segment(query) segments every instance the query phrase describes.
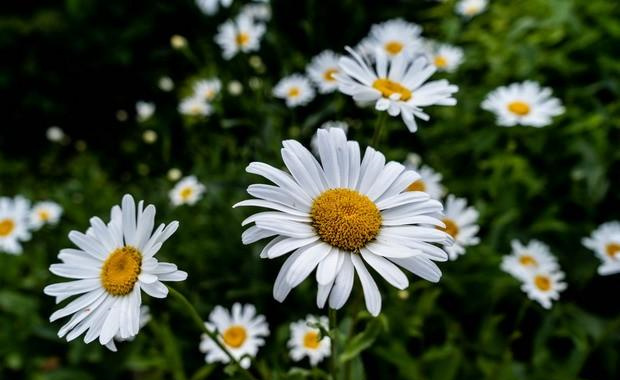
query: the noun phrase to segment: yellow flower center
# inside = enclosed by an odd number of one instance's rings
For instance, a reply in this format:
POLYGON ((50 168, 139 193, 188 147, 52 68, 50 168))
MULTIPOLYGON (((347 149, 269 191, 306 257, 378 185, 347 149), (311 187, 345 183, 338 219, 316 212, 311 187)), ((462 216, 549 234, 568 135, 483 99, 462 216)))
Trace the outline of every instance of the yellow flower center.
POLYGON ((479 7, 477 6, 471 5, 467 7, 466 7, 464 11, 465 14, 468 15, 473 15, 479 12, 479 7))
POLYGON ((135 248, 130 246, 124 246, 113 251, 106 260, 103 265, 101 272, 101 279, 104 289, 109 293, 115 296, 124 296, 128 294, 132 291, 135 284, 141 271, 142 254, 135 248))
POLYGON ((304 335, 303 344, 304 347, 313 350, 318 348, 320 343, 320 338, 318 332, 314 331, 309 331, 304 335))
POLYGON ((39 219, 43 221, 47 221, 50 219, 50 215, 48 211, 44 210, 40 210, 39 212, 38 210, 38 215, 39 219))
POLYGON ((300 95, 300 89, 297 87, 291 87, 288 92, 288 97, 294 98, 300 95))
POLYGON ((0 237, 4 237, 10 235, 14 229, 15 228, 15 224, 13 220, 9 219, 5 219, 0 221, 0 237))
POLYGON ((403 48, 403 44, 397 41, 390 41, 384 45, 385 50, 391 55, 395 55, 401 52, 403 48))
POLYGON ((225 344, 230 347, 234 348, 238 348, 242 346, 246 339, 247 335, 246 329, 242 326, 238 325, 232 325, 226 329, 222 335, 225 344))
POLYGON ((196 104, 194 104, 190 109, 190 113, 194 115, 197 115, 201 113, 202 111, 202 107, 200 105, 196 104))
POLYGON ((508 110, 513 113, 520 116, 524 116, 530 113, 530 107, 527 103, 520 101, 515 101, 508 104, 508 110))
POLYGON ((547 276, 541 275, 537 275, 534 280, 534 282, 537 288, 542 291, 549 291, 551 288, 551 281, 549 277, 547 276))
POLYGON ((250 38, 248 34, 243 32, 241 32, 237 34, 236 39, 236 43, 240 46, 244 46, 248 43, 250 38))
POLYGON ((323 76, 326 81, 333 81, 335 80, 334 73, 335 75, 338 71, 338 69, 334 68, 329 68, 331 69, 327 69, 324 73, 323 76))
POLYGON ((529 255, 522 255, 519 259, 519 263, 524 266, 534 266, 534 267, 538 266, 538 264, 537 260, 533 257, 529 255))
POLYGON ((435 228, 443 231, 447 233, 454 238, 456 238, 457 233, 458 234, 459 230, 458 226, 455 221, 449 218, 446 218, 442 220, 446 227, 444 228, 438 226, 435 228))
POLYGON ((193 194, 193 190, 190 186, 183 188, 180 192, 180 196, 183 201, 187 201, 192 195, 193 194))
MULTIPOLYGON (((606 246, 606 252, 608 256, 615 259, 616 257, 620 252, 620 244, 618 243, 611 243, 606 246)), ((0 234, 1 236, 1 232, 0 230, 0 234)))
POLYGON ((313 202, 310 213, 312 218, 312 224, 319 237, 325 242, 340 249, 353 252, 358 251, 378 235, 382 221, 381 214, 375 203, 366 196, 354 190, 344 188, 328 189, 318 196, 313 202))
POLYGON ((425 191, 426 189, 426 184, 420 179, 421 180, 417 180, 412 183, 407 187, 406 191, 425 191))
POLYGON ((434 65, 439 68, 445 68, 447 65, 447 61, 444 56, 436 55, 434 59, 434 65))
POLYGON ((385 78, 380 78, 373 81, 372 87, 380 91, 384 97, 389 98, 393 94, 400 94, 400 100, 405 101, 409 100, 412 96, 412 92, 405 87, 398 83, 385 78))

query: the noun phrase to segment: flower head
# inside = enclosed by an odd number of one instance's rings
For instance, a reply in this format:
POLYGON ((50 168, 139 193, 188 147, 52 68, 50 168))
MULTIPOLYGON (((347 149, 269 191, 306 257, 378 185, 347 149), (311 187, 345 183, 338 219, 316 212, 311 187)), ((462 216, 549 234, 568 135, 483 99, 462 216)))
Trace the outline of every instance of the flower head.
POLYGON ((195 96, 191 96, 182 100, 178 108, 180 113, 187 116, 191 116, 195 117, 200 116, 202 117, 210 115, 212 113, 212 109, 211 105, 204 100, 204 98, 195 96))
POLYGON ((468 18, 470 18, 483 12, 487 8, 488 4, 488 0, 461 0, 456 4, 455 9, 456 13, 468 18))
POLYGON ((139 101, 137 102, 136 103, 136 111, 137 119, 139 122, 143 122, 151 118, 154 113, 156 108, 155 104, 151 102, 139 101))
POLYGON ((519 279, 523 280, 529 277, 536 271, 544 270, 551 271, 559 268, 556 257, 551 253, 549 247, 545 244, 537 240, 532 240, 525 245, 517 240, 511 240, 512 251, 511 255, 504 256, 501 265, 501 269, 519 279))
POLYGON ((320 93, 329 93, 335 91, 338 87, 338 83, 334 75, 340 72, 339 63, 339 55, 329 50, 326 50, 313 58, 308 66, 306 70, 308 75, 318 88, 320 93))
MULTIPOLYGON (((342 130, 346 134, 349 126, 346 122, 342 121, 327 121, 322 124, 319 129, 324 129, 337 128, 342 130)), ((311 149, 314 154, 318 156, 319 155, 318 138, 318 129, 317 132, 312 136, 310 144, 311 149)))
POLYGON ((291 335, 287 344, 290 350, 290 357, 295 361, 301 361, 304 357, 308 357, 311 365, 315 366, 325 358, 330 356, 331 346, 331 339, 327 336, 321 337, 321 332, 317 325, 321 326, 325 330, 329 329, 328 317, 323 316, 319 317, 308 315, 306 318, 290 324, 290 331, 291 335))
POLYGON ((427 44, 426 55, 428 59, 437 69, 439 71, 450 72, 448 73, 454 72, 463 61, 464 54, 462 49, 458 47, 446 44, 429 43, 431 44, 427 44))
POLYGON ((31 236, 29 229, 29 222, 30 202, 22 196, 17 196, 13 198, 5 197, 0 197, 0 251, 16 255, 22 253, 22 247, 20 242, 24 242, 30 240, 31 236))
POLYGON ((359 49, 362 53, 368 53, 373 60, 375 51, 379 50, 390 59, 403 55, 410 58, 423 53, 423 44, 420 36, 422 29, 420 26, 402 19, 392 19, 372 26, 369 35, 365 39, 360 42, 359 49))
POLYGON ((457 198, 453 195, 448 195, 445 204, 445 215, 441 216, 440 218, 446 227, 436 227, 444 230, 453 237, 455 242, 453 245, 444 247, 448 253, 451 260, 455 260, 458 256, 465 253, 465 247, 475 245, 479 243, 479 238, 476 236, 480 227, 476 224, 479 214, 475 208, 467 206, 467 200, 463 198, 457 198))
POLYGON ((213 15, 218 12, 220 6, 227 8, 231 5, 233 0, 196 0, 196 3, 200 10, 207 15, 213 15))
POLYGON ((40 202, 34 205, 29 214, 29 219, 30 227, 35 230, 40 229, 43 225, 48 224, 52 225, 57 224, 63 212, 62 207, 58 204, 54 202, 48 201, 43 201, 45 202, 40 202))
POLYGON ((265 27, 262 23, 258 23, 248 16, 241 15, 235 19, 227 21, 218 28, 218 32, 215 38, 216 43, 223 49, 222 54, 225 59, 230 59, 240 52, 246 53, 259 50, 260 46, 260 41, 265 31, 265 27))
POLYGON ((256 21, 260 21, 265 22, 271 20, 271 9, 269 4, 265 2, 260 2, 256 3, 249 3, 243 6, 241 10, 240 14, 246 17, 248 17, 256 21))
POLYGON ((608 275, 620 272, 620 222, 616 221, 601 224, 596 230, 592 232, 591 236, 583 239, 582 244, 594 252, 601 262, 597 272, 601 275, 608 275))
POLYGON ((309 80, 305 76, 298 74, 294 74, 281 79, 276 85, 273 90, 274 97, 275 96, 286 100, 286 105, 290 108, 306 105, 308 103, 315 97, 315 93, 309 80))
POLYGON ((219 93, 221 89, 221 84, 220 80, 216 78, 210 79, 205 79, 197 81, 193 86, 193 90, 194 96, 203 100, 207 102, 211 102, 219 93))
POLYGON ((435 199, 439 199, 444 195, 445 190, 441 183, 443 176, 427 165, 421 165, 419 156, 415 154, 409 154, 404 164, 407 169, 416 171, 420 177, 410 184, 407 188, 408 191, 423 191, 430 195, 431 198, 435 199))
POLYGON ((563 280, 565 276, 563 272, 559 270, 538 270, 540 271, 535 271, 523 280, 522 286, 522 290, 527 294, 529 298, 538 302, 546 309, 550 309, 552 305, 553 300, 559 300, 560 292, 566 289, 567 285, 563 280))
POLYGON ((174 206, 177 206, 185 204, 189 205, 193 205, 201 199, 205 190, 205 186, 198 181, 196 177, 192 175, 184 178, 179 181, 170 192, 169 195, 171 202, 174 206))

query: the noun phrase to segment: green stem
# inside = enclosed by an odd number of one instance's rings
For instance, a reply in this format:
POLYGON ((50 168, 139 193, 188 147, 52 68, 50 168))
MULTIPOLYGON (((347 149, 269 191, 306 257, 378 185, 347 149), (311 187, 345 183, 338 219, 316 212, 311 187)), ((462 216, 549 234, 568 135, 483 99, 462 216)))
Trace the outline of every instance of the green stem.
POLYGON ((371 142, 371 146, 376 149, 378 148, 378 145, 380 141, 380 138, 382 130, 385 124, 386 114, 385 112, 379 111, 377 118, 373 135, 371 142))
POLYGON ((333 380, 337 380, 338 365, 338 361, 337 356, 338 352, 337 348, 338 338, 338 331, 336 310, 329 307, 329 313, 328 311, 329 319, 329 323, 331 338, 331 351, 330 372, 333 380))
POLYGON ((169 292, 177 298, 180 302, 187 310, 194 321, 203 333, 210 337, 214 342, 226 355, 232 363, 233 362, 247 380, 257 380, 257 378, 251 374, 248 370, 242 367, 239 362, 219 339, 217 333, 208 329, 197 311, 184 295, 168 285, 169 292))

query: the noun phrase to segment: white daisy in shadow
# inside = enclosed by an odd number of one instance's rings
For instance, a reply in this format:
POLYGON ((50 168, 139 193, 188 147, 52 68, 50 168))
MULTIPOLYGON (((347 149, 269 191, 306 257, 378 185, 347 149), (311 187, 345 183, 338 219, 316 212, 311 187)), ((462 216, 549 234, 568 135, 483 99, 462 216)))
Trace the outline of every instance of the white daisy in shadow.
POLYGON ((230 59, 240 52, 246 53, 259 50, 261 38, 265 32, 265 25, 255 21, 251 18, 244 15, 240 15, 236 19, 227 21, 223 24, 219 26, 217 35, 215 37, 215 42, 222 48, 222 55, 224 59, 230 59))
POLYGON ((327 50, 314 57, 308 65, 306 70, 308 75, 318 88, 320 93, 324 94, 335 91, 338 87, 338 83, 334 75, 340 72, 339 63, 340 55, 328 50, 327 50))
POLYGON ((368 54, 370 59, 374 59, 374 52, 380 50, 390 59, 403 55, 409 58, 423 53, 423 41, 420 36, 422 29, 419 25, 400 19, 392 19, 372 26, 369 35, 359 43, 358 50, 364 54, 368 54))
POLYGON ((62 207, 58 204, 54 202, 50 201, 37 202, 30 211, 29 215, 30 227, 35 230, 37 230, 47 224, 54 225, 58 223, 63 212, 62 207))
POLYGON ((563 280, 565 276, 563 272, 559 270, 543 270, 533 271, 528 277, 523 280, 522 289, 528 296, 529 298, 538 302, 546 309, 550 309, 553 301, 559 301, 560 293, 566 289, 567 285, 563 280))
POLYGON ((292 108, 299 106, 304 106, 314 99, 315 93, 310 81, 304 76, 300 74, 292 74, 292 75, 282 78, 273 89, 273 94, 274 96, 285 100, 287 107, 292 108))
POLYGON ((295 361, 301 361, 304 357, 308 357, 311 365, 315 366, 320 362, 331 354, 331 339, 327 336, 321 337, 320 329, 315 326, 319 325, 325 330, 329 330, 329 322, 326 316, 317 317, 309 314, 306 318, 290 324, 290 331, 291 335, 287 345, 290 349, 289 353, 291 358, 295 361))
POLYGON ((502 270, 521 280, 527 279, 536 271, 546 270, 551 271, 559 268, 557 259, 551 252, 547 245, 537 240, 531 240, 526 245, 517 240, 511 240, 512 253, 503 257, 501 265, 502 270))

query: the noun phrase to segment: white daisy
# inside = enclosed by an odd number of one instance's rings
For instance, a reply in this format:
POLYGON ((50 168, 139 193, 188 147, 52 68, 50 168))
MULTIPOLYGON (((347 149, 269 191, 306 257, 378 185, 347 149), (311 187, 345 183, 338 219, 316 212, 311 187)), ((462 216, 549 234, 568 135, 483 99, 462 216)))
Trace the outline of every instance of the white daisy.
POLYGON ((451 260, 455 260, 458 256, 465 253, 465 247, 479 244, 479 238, 475 235, 479 232, 479 227, 476 223, 479 215, 478 211, 472 207, 467 207, 467 200, 463 198, 457 198, 453 195, 448 195, 445 204, 445 215, 440 217, 446 228, 436 227, 449 233, 455 239, 455 245, 443 247, 448 253, 451 260))
POLYGON ((29 229, 29 222, 30 202, 22 196, 17 196, 13 198, 5 197, 0 197, 0 251, 16 255, 22 253, 22 247, 20 243, 30 240, 31 236, 29 229))
POLYGON ((557 98, 552 97, 552 91, 549 87, 541 88, 537 82, 531 81, 525 81, 521 83, 514 83, 508 86, 502 86, 489 93, 481 105, 483 109, 495 113, 498 125, 508 127, 517 125, 521 125, 539 127, 543 127, 552 123, 552 117, 563 114, 565 109, 557 98))
POLYGON ((189 116, 207 116, 212 113, 212 109, 211 105, 206 102, 202 97, 193 96, 183 99, 179 105, 179 112, 184 115, 189 116))
POLYGON ((420 36, 422 29, 420 26, 401 19, 393 19, 372 26, 369 35, 359 44, 359 50, 369 54, 371 59, 374 59, 374 52, 378 50, 382 51, 385 55, 391 59, 401 55, 405 55, 410 58, 423 53, 423 44, 420 36))
POLYGON ((586 247, 594 251, 597 257, 601 260, 601 264, 598 269, 599 275, 608 275, 620 272, 620 222, 616 221, 601 224, 596 230, 592 232, 591 236, 583 239, 582 244, 586 247))
POLYGON ((221 84, 220 80, 216 78, 211 78, 213 79, 200 80, 194 83, 193 88, 193 92, 195 97, 200 98, 205 101, 208 102, 212 101, 219 93, 221 89, 221 84))
POLYGON ((291 336, 287 344, 290 350, 290 357, 295 361, 301 361, 304 357, 308 357, 311 365, 315 366, 325 358, 330 356, 331 348, 331 339, 327 336, 321 337, 320 329, 314 326, 320 325, 325 330, 329 330, 329 322, 327 317, 323 316, 319 317, 308 315, 306 318, 290 324, 290 328, 291 336))
POLYGON ((63 212, 62 207, 58 204, 54 202, 48 201, 43 201, 45 202, 40 202, 34 205, 29 214, 29 222, 30 228, 36 230, 40 229, 43 225, 48 224, 53 225, 57 224, 63 212))
POLYGON ((334 309, 340 309, 350 296, 355 271, 362 285, 367 309, 373 315, 379 315, 381 308, 381 295, 376 284, 364 263, 368 264, 391 284, 399 289, 407 288, 409 281, 398 265, 430 281, 437 282, 442 274, 433 261, 447 261, 447 253, 432 243, 447 243, 452 240, 448 234, 431 226, 446 226, 434 215, 442 210, 442 204, 422 192, 406 192, 406 187, 420 177, 416 172, 407 170, 399 163, 386 161, 384 155, 368 147, 360 163, 360 150, 357 142, 347 141, 345 133, 341 129, 318 130, 320 164, 308 150, 295 140, 283 141, 282 157, 290 174, 263 163, 253 162, 246 168, 247 172, 263 176, 276 185, 255 184, 248 187, 248 193, 257 198, 240 202, 234 206, 254 206, 272 209, 249 216, 241 225, 254 224, 243 233, 242 240, 245 245, 269 237, 274 237, 265 247, 260 256, 271 259, 290 253, 275 281, 273 296, 280 302, 315 269, 318 284, 317 305, 322 308, 329 297, 329 306, 334 309))
POLYGON ((340 91, 352 96, 354 100, 362 104, 374 104, 377 111, 387 111, 390 116, 396 116, 400 115, 410 131, 414 133, 417 129, 415 117, 425 120, 429 119, 428 115, 424 113, 422 107, 433 105, 456 105, 456 99, 451 95, 458 91, 458 87, 450 84, 446 79, 423 83, 437 70, 434 66, 428 63, 426 58, 422 57, 412 60, 401 54, 389 62, 386 55, 377 50, 376 57, 376 62, 373 67, 354 51, 346 47, 352 57, 341 57, 340 62, 340 67, 344 73, 336 74, 340 91))
POLYGON ((114 206, 111 211, 111 221, 106 225, 98 216, 90 219, 91 226, 85 234, 75 231, 69 232, 69 239, 80 249, 62 249, 58 256, 62 263, 50 265, 50 271, 55 275, 70 278, 75 280, 46 286, 44 290, 45 294, 56 297, 57 303, 73 296, 78 296, 65 306, 52 314, 50 318, 50 322, 72 315, 69 321, 59 330, 58 335, 70 341, 85 333, 84 342, 89 343, 97 339, 102 345, 106 345, 118 334, 123 340, 138 334, 141 300, 141 290, 154 298, 165 298, 169 291, 162 281, 184 281, 188 274, 177 269, 176 265, 169 263, 161 263, 154 257, 164 242, 178 229, 178 222, 174 221, 167 226, 163 224, 153 231, 156 210, 153 205, 145 206, 141 200, 137 206, 131 195, 125 195, 122 200, 122 207, 114 206))
POLYGON ((560 292, 566 289, 567 285, 563 280, 565 276, 563 272, 559 270, 552 271, 543 269, 532 272, 528 277, 523 280, 522 290, 527 293, 529 298, 538 302, 546 309, 550 309, 552 305, 552 300, 558 300, 560 292))
POLYGON ((427 57, 439 71, 450 72, 454 72, 463 61, 464 54, 462 49, 453 45, 432 43, 427 46, 427 57))
MULTIPOLYGON (((346 134, 348 131, 348 127, 349 127, 347 123, 343 121, 327 121, 321 125, 319 129, 324 129, 337 128, 342 130, 346 134)), ((318 133, 316 133, 312 136, 310 144, 311 149, 314 154, 318 156, 319 155, 318 138, 318 133)))
POLYGON ((456 13, 469 18, 479 14, 483 12, 487 8, 488 4, 488 0, 461 0, 456 4, 455 9, 456 13))
POLYGON ((407 169, 416 171, 419 175, 418 179, 410 184, 407 188, 408 191, 423 191, 430 195, 431 198, 436 199, 440 199, 443 195, 445 191, 444 187, 441 185, 442 175, 427 165, 420 165, 420 159, 418 155, 412 153, 408 155, 404 164, 407 169))
POLYGON ((532 240, 525 245, 517 240, 511 240, 512 253, 503 257, 501 265, 502 270, 523 281, 531 276, 535 271, 550 271, 557 270, 559 267, 556 257, 550 251, 549 247, 545 244, 537 240, 532 240))
POLYGON ((250 18, 256 21, 261 21, 265 22, 271 20, 271 9, 269 4, 264 2, 259 2, 257 3, 249 3, 243 6, 240 13, 242 15, 250 18))
MULTIPOLYGON (((220 342, 228 349, 234 358, 238 360, 243 368, 249 368, 251 363, 250 357, 256 357, 259 347, 264 345, 265 341, 264 338, 269 335, 269 330, 268 325, 263 315, 257 315, 255 307, 250 304, 242 305, 236 302, 232 308, 231 312, 221 306, 216 306, 209 316, 209 321, 204 323, 210 331, 216 330, 220 338, 220 342)), ((205 353, 205 362, 210 363, 218 362, 227 363, 231 360, 219 346, 209 337, 204 333, 199 347, 201 352, 205 353)))
POLYGON ((227 9, 231 5, 233 0, 196 0, 197 5, 202 12, 208 15, 212 15, 218 12, 220 6, 227 9))
POLYGON ((60 127, 56 126, 52 126, 47 129, 46 134, 47 139, 51 141, 52 142, 61 142, 65 139, 65 135, 63 130, 60 127))
POLYGON ((337 54, 329 50, 326 50, 313 58, 308 66, 306 70, 308 75, 318 88, 320 93, 329 93, 335 91, 338 87, 338 83, 334 76, 336 74, 340 72, 339 63, 340 55, 337 54))
POLYGON ((282 78, 276 85, 273 90, 273 93, 275 97, 281 98, 286 100, 286 105, 290 108, 296 107, 301 105, 305 105, 311 101, 316 96, 309 80, 305 76, 298 74, 292 74, 292 75, 282 78))
MULTIPOLYGON (((140 307, 139 324, 139 329, 142 329, 151 319, 150 309, 147 305, 143 305, 140 307)), ((121 342, 128 341, 132 341, 135 336, 133 336, 126 338, 121 338, 120 331, 106 344, 106 348, 116 353, 117 349, 114 341, 121 342)))
POLYGON ((170 200, 173 205, 177 206, 185 204, 189 205, 193 205, 201 199, 206 188, 203 184, 198 181, 196 177, 192 175, 193 176, 188 176, 180 180, 169 193, 170 200))
POLYGON ((217 35, 215 37, 215 41, 223 50, 222 54, 225 59, 230 59, 235 56, 239 51, 245 53, 259 50, 260 46, 260 41, 265 31, 265 26, 261 23, 257 23, 250 17, 241 15, 234 20, 229 20, 219 26, 217 35))
POLYGON ((173 81, 170 77, 166 76, 163 76, 159 78, 158 83, 158 87, 163 91, 168 92, 173 90, 175 85, 173 81))
POLYGON ((156 109, 155 103, 143 101, 139 101, 137 102, 136 103, 136 111, 137 119, 139 122, 143 122, 151 118, 154 113, 156 109))

